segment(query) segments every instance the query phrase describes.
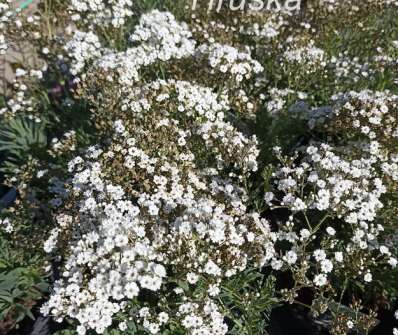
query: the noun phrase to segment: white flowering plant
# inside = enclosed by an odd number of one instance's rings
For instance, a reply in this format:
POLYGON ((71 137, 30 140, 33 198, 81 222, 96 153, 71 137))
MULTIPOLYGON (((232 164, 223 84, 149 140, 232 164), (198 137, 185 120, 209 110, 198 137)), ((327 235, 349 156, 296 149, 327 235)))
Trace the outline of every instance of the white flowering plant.
MULTIPOLYGON (((271 311, 281 303, 306 307, 313 319, 329 314, 328 331, 332 334, 367 333, 376 323, 378 309, 390 307, 397 293, 397 266, 398 98, 396 94, 398 43, 397 2, 389 0, 368 1, 310 0, 298 12, 274 11, 233 11, 226 5, 213 12, 202 6, 193 9, 187 1, 162 2, 142 0, 41 0, 26 10, 3 0, 0 4, 0 52, 15 71, 5 81, 0 106, 0 148, 5 184, 19 191, 15 202, 0 211, 0 240, 23 256, 22 266, 33 268, 51 287, 50 291, 38 290, 26 315, 43 315, 64 328, 57 334, 190 334, 194 335, 247 334, 268 334, 271 311), (367 42, 378 40, 376 48, 367 42)), ((0 329, 14 314, 3 308, 0 329)), ((11 323, 17 328, 22 318, 11 323)), ((13 265, 2 272, 11 273, 13 265)))

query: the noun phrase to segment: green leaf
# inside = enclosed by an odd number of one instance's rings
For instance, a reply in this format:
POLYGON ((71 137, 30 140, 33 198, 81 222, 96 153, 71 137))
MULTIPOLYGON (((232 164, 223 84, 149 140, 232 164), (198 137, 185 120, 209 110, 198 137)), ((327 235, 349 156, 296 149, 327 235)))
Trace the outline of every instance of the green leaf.
POLYGON ((47 137, 45 131, 45 122, 39 123, 25 118, 16 118, 0 124, 0 151, 5 157, 4 161, 0 166, 0 171, 7 172, 11 172, 25 163, 27 157, 32 156, 37 157, 44 153, 45 153, 47 145, 47 137))

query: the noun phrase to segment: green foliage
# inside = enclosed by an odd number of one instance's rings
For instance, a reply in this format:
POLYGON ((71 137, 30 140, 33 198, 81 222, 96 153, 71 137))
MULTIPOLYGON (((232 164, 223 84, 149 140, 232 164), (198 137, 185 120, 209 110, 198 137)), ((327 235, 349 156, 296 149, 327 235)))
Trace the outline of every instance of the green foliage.
POLYGON ((45 133, 45 127, 44 123, 37 123, 25 118, 15 118, 3 123, 0 128, 0 153, 4 158, 4 160, 0 166, 0 171, 7 173, 13 172, 24 164, 29 157, 41 157, 47 145, 47 137, 45 133))
POLYGON ((53 334, 56 335, 73 335, 77 334, 76 331, 75 331, 71 329, 66 329, 64 330, 58 331, 53 334))
POLYGON ((0 322, 6 319, 8 326, 14 327, 20 322, 26 318, 34 319, 32 310, 48 291, 47 276, 43 274, 43 260, 40 254, 36 254, 32 255, 30 251, 22 248, 16 248, 13 244, 12 238, 8 236, 0 235, 0 322))
POLYGON ((7 315, 11 314, 15 323, 19 323, 21 321, 27 316, 32 319, 34 319, 31 309, 37 301, 41 298, 43 293, 47 291, 48 286, 36 269, 24 268, 15 268, 8 272, 0 273, 0 320, 4 319, 7 315))
POLYGON ((263 144, 261 147, 261 154, 260 159, 265 164, 273 163, 274 157, 272 153, 273 147, 278 146, 283 148, 288 151, 293 150, 302 139, 308 137, 308 131, 305 122, 305 120, 296 115, 292 115, 289 111, 282 113, 276 118, 271 117, 266 111, 262 111, 258 116, 256 128, 256 132, 263 144))
POLYGON ((248 270, 236 276, 235 276, 224 285, 222 287, 222 292, 220 295, 220 301, 226 314, 233 323, 232 329, 230 335, 257 335, 266 334, 266 327, 271 310, 276 307, 278 303, 275 297, 275 278, 270 275, 264 275, 260 273, 248 270))

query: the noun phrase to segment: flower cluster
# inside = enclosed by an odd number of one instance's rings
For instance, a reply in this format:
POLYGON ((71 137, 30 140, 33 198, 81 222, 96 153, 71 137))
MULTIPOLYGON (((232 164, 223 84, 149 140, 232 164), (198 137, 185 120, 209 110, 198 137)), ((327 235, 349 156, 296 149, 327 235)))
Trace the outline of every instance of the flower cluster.
POLYGON ((325 300, 325 293, 333 290, 334 280, 348 273, 367 284, 373 281, 372 269, 386 265, 395 268, 397 264, 396 252, 394 244, 389 243, 388 233, 385 233, 386 225, 381 225, 380 214, 384 209, 385 198, 396 189, 397 166, 396 161, 397 97, 387 92, 360 91, 336 95, 333 99, 333 106, 328 108, 326 113, 321 109, 315 109, 309 113, 310 123, 315 128, 322 125, 322 130, 345 138, 344 145, 334 147, 324 143, 314 143, 302 149, 293 157, 283 157, 280 153, 280 148, 275 148, 282 165, 273 173, 274 189, 265 194, 265 200, 273 210, 288 209, 290 216, 286 221, 278 223, 278 239, 289 243, 291 248, 278 250, 281 258, 272 260, 271 266, 276 270, 283 268, 291 270, 295 279, 295 288, 286 292, 286 299, 294 300, 300 288, 315 285, 325 300), (319 114, 323 114, 323 123, 313 122, 314 118, 319 118, 319 114))
POLYGON ((320 67, 326 67, 326 57, 325 52, 321 49, 315 46, 315 42, 311 39, 308 43, 302 46, 298 45, 297 42, 291 41, 291 45, 289 47, 284 53, 283 57, 283 61, 289 64, 298 64, 302 71, 304 69, 308 72, 312 72, 316 71, 320 67))
POLYGON ((397 148, 398 140, 398 133, 397 129, 398 121, 398 96, 392 94, 388 91, 381 92, 365 90, 358 92, 353 91, 348 93, 335 95, 333 98, 334 104, 333 110, 328 116, 329 121, 324 124, 327 130, 333 133, 340 132, 346 130, 344 135, 351 144, 361 156, 366 157, 379 169, 382 171, 384 178, 389 177, 394 184, 398 181, 398 152, 397 148), (360 144, 351 142, 358 141, 358 138, 362 138, 360 144))
POLYGON ((352 80, 355 82, 359 81, 362 78, 367 78, 372 75, 374 75, 374 70, 369 68, 369 64, 366 63, 362 64, 359 60, 357 56, 352 59, 348 57, 343 55, 339 55, 338 57, 332 57, 330 60, 331 67, 335 72, 336 78, 337 76, 336 83, 338 83, 342 80, 352 80))
MULTIPOLYGON (((61 190, 64 199, 57 205, 56 216, 59 226, 55 228, 44 246, 47 251, 59 250, 67 254, 62 279, 56 284, 51 298, 42 310, 61 321, 65 316, 79 320, 81 334, 86 329, 95 329, 97 333, 103 333, 112 323, 114 314, 128 313, 127 300, 136 299, 146 290, 158 292, 175 280, 175 275, 188 285, 205 285, 209 303, 202 305, 189 303, 172 312, 171 318, 176 318, 192 335, 206 331, 210 334, 226 333, 227 328, 213 298, 219 294, 222 280, 245 270, 251 261, 261 265, 272 256, 272 248, 261 252, 268 243, 268 224, 255 213, 250 213, 246 207, 247 196, 235 172, 225 179, 224 171, 233 168, 243 176, 257 168, 256 161, 257 152, 255 139, 248 139, 224 119, 227 103, 225 98, 220 100, 207 88, 198 87, 186 82, 158 81, 129 94, 121 107, 123 120, 115 120, 112 143, 105 147, 91 147, 85 155, 74 158, 69 164, 70 179, 61 190), (112 168, 117 161, 123 168, 118 171, 112 168), (206 161, 208 166, 200 167, 206 161), (203 155, 209 155, 208 161, 203 155)), ((143 327, 156 334, 162 323, 154 323, 141 309, 140 316, 144 318, 143 327)), ((156 319, 164 317, 160 313, 156 319)))
POLYGON ((12 223, 9 218, 4 218, 6 219, 0 219, 0 225, 1 229, 5 231, 6 233, 10 233, 14 231, 14 228, 12 223))
POLYGON ((111 26, 116 28, 120 28, 125 24, 127 19, 133 15, 132 6, 133 8, 133 0, 110 0, 106 2, 90 0, 71 0, 70 2, 69 9, 72 20, 77 22, 82 21, 90 26, 94 25, 101 26, 111 26))
POLYGON ((285 89, 271 88, 268 93, 269 95, 268 101, 266 103, 267 111, 272 115, 277 116, 282 110, 288 106, 288 99, 292 96, 301 100, 305 100, 307 98, 307 94, 303 92, 296 92, 290 89, 285 89))
POLYGON ((10 20, 13 15, 13 13, 10 7, 9 3, 11 3, 11 0, 9 0, 3 3, 0 3, 0 31, 2 31, 2 33, 0 33, 0 55, 4 55, 5 54, 8 47, 6 39, 6 37, 3 33, 4 30, 5 32, 6 26, 6 25, 10 20))
POLYGON ((329 210, 335 212, 337 216, 352 224, 357 224, 364 221, 374 221, 377 212, 382 206, 380 199, 386 190, 373 165, 371 160, 363 159, 349 161, 334 153, 330 146, 323 144, 319 146, 309 146, 306 151, 308 155, 304 161, 296 167, 292 168, 285 167, 276 173, 278 180, 277 189, 285 193, 280 205, 286 206, 293 211, 301 211, 309 209, 316 209, 320 211, 325 211, 329 210), (309 188, 305 200, 298 196, 303 185, 309 188))
MULTIPOLYGON (((360 5, 364 6, 370 4, 372 4, 372 0, 359 1, 355 0, 350 0, 346 1, 342 0, 319 0, 319 5, 325 8, 329 12, 335 12, 339 10, 347 11, 353 13, 360 11, 360 5)), ((398 2, 395 0, 378 0, 373 2, 379 6, 398 6, 398 2)))
POLYGON ((263 71, 263 67, 256 61, 251 58, 250 54, 242 52, 231 46, 215 43, 209 46, 207 45, 201 45, 198 49, 198 54, 205 54, 208 58, 209 63, 212 68, 216 69, 222 73, 226 73, 229 72, 238 83, 245 79, 250 79, 254 74, 258 74, 263 71))
POLYGON ((134 32, 131 36, 131 40, 135 42, 140 42, 139 46, 129 48, 123 52, 109 52, 102 57, 98 58, 95 65, 100 69, 109 72, 109 80, 116 75, 120 84, 127 87, 132 85, 138 81, 141 68, 149 66, 160 61, 168 61, 171 59, 178 59, 192 55, 195 48, 195 42, 190 38, 191 34, 186 26, 177 22, 172 14, 155 10, 142 16, 139 23, 135 28, 134 32))
POLYGON ((384 233, 384 227, 378 223, 377 215, 383 207, 382 198, 386 191, 386 187, 372 161, 367 159, 350 160, 345 153, 336 154, 339 150, 324 144, 309 146, 299 165, 284 157, 280 158, 283 164, 274 174, 275 190, 265 193, 265 200, 273 210, 287 209, 290 214, 286 220, 279 221, 276 236, 280 244, 275 245, 276 253, 271 262, 271 267, 275 270, 290 270, 294 279, 294 287, 283 292, 286 300, 294 301, 302 287, 315 287, 316 297, 312 306, 315 313, 323 313, 326 309, 315 303, 320 299, 325 302, 335 289, 335 279, 349 276, 367 284, 373 281, 372 269, 386 265, 394 269, 397 265, 397 259, 394 254, 395 250, 388 247, 384 233))
POLYGON ((398 136, 398 132, 396 128, 397 122, 398 96, 386 91, 381 92, 377 91, 364 90, 359 92, 352 91, 344 94, 338 94, 331 98, 336 102, 336 106, 334 114, 332 118, 336 120, 347 121, 353 132, 362 136, 369 142, 379 140, 384 148, 390 141, 394 141, 398 136))
POLYGON ((130 41, 143 43, 149 47, 154 47, 159 53, 158 58, 162 60, 168 60, 172 57, 181 58, 191 54, 194 46, 195 45, 191 39, 192 34, 190 32, 186 23, 179 23, 171 13, 167 12, 161 12, 157 10, 154 10, 149 13, 141 16, 139 23, 135 28, 133 33, 130 37, 130 41))
POLYGON ((71 73, 75 75, 79 73, 83 70, 86 63, 101 56, 101 45, 98 36, 91 32, 86 33, 81 31, 75 31, 72 39, 65 45, 65 49, 69 56, 72 60, 71 73))

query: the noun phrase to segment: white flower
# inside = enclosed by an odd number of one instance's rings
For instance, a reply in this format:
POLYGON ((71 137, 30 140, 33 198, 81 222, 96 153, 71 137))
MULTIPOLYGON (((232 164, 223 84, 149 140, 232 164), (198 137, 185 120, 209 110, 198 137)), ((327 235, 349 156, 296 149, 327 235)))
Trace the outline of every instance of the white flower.
POLYGON ((283 264, 284 263, 280 260, 278 260, 274 258, 273 260, 272 258, 271 265, 272 269, 276 270, 280 270, 282 268, 283 264))
POLYGON ((60 231, 58 228, 54 228, 51 232, 50 236, 44 243, 44 247, 43 245, 44 250, 46 253, 50 253, 54 251, 55 250, 58 237, 60 231))
POLYGON ((330 236, 334 236, 336 233, 335 229, 331 227, 327 227, 326 230, 326 231, 330 236))
POLYGON ((122 121, 120 120, 118 120, 114 122, 114 128, 117 133, 123 133, 125 130, 125 128, 122 121))
POLYGON ((118 328, 122 331, 126 331, 128 327, 127 328, 127 324, 124 320, 123 322, 120 322, 118 327, 120 327, 118 328))
POLYGON ((291 250, 286 254, 285 259, 288 264, 292 264, 296 263, 297 259, 297 255, 295 251, 291 250))
POLYGON ((310 231, 307 229, 302 229, 300 232, 301 239, 306 240, 304 239, 308 239, 311 235, 310 231))
POLYGON ((321 268, 322 272, 326 273, 330 273, 333 269, 333 263, 329 260, 326 259, 321 261, 321 268))
POLYGON ((161 324, 165 324, 167 323, 169 319, 169 315, 165 312, 161 312, 160 314, 159 312, 158 319, 161 324))
POLYGON ((372 274, 370 273, 366 273, 364 277, 364 281, 367 282, 371 282, 372 280, 372 274))
POLYGON ((86 328, 84 326, 80 325, 78 326, 77 326, 76 330, 78 334, 79 335, 85 335, 86 333, 86 328))
POLYGON ((152 269, 155 275, 157 275, 157 276, 162 278, 166 277, 166 270, 164 266, 159 264, 154 264, 156 265, 153 265, 152 269))
POLYGON ((125 289, 125 294, 127 298, 132 299, 135 297, 137 297, 139 294, 139 289, 138 285, 134 282, 129 282, 131 283, 127 283, 124 289, 125 289))
POLYGON ((316 249, 318 250, 315 250, 313 254, 316 260, 319 262, 325 259, 326 259, 326 255, 325 251, 321 249, 316 249))
POLYGON ((343 253, 341 252, 335 252, 335 260, 338 262, 343 262, 343 253))
POLYGON ((390 255, 388 254, 390 254, 389 249, 385 246, 380 246, 380 247, 379 249, 382 254, 390 255))
POLYGON ((26 73, 26 71, 20 68, 17 68, 15 72, 15 76, 17 77, 21 77, 25 75, 26 73))
POLYGON ((327 281, 327 276, 324 274, 319 274, 314 277, 314 282, 316 286, 322 287, 322 286, 326 285, 327 281))
POLYGON ((271 192, 266 192, 264 196, 264 198, 266 202, 267 203, 271 203, 271 202, 274 198, 274 194, 271 192))
POLYGON ((217 277, 221 275, 221 269, 211 260, 209 260, 206 264, 204 268, 205 273, 215 276, 217 276, 217 277))
POLYGON ((191 284, 196 284, 199 278, 200 277, 196 274, 191 272, 187 274, 187 281, 191 284))
POLYGON ((388 261, 388 263, 391 267, 395 268, 397 266, 398 262, 396 258, 391 257, 388 261))
POLYGON ((220 292, 220 289, 218 285, 214 284, 215 285, 210 285, 209 290, 208 288, 208 292, 209 296, 214 297, 218 296, 220 292))

